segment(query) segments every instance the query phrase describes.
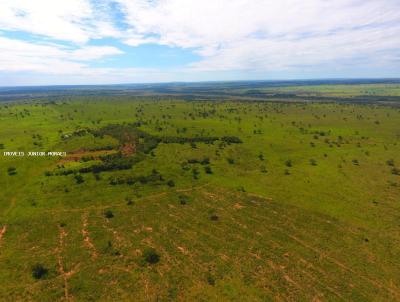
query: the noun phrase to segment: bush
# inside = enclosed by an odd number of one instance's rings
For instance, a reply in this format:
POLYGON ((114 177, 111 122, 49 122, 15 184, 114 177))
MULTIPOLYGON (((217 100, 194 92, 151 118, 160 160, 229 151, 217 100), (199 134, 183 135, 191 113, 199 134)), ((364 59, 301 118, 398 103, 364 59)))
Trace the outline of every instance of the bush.
POLYGON ((13 176, 11 175, 16 175, 17 174, 16 169, 15 167, 10 167, 7 169, 8 175, 13 176))
POLYGON ((143 257, 146 262, 150 264, 155 264, 159 262, 160 260, 160 256, 156 251, 154 248, 149 248, 145 250, 143 254, 143 257))
POLYGON ((386 162, 388 166, 392 166, 392 168, 395 164, 393 159, 389 159, 391 160, 387 160, 387 162, 386 162))
POLYGON ((219 220, 219 216, 215 214, 214 214, 210 216, 210 220, 215 221, 219 220))
POLYGON ((228 163, 230 164, 234 164, 235 162, 235 160, 231 158, 227 158, 228 163))
POLYGON ((197 168, 193 168, 192 170, 193 178, 197 180, 198 178, 199 180, 199 175, 200 173, 197 168))
POLYGON ((400 175, 400 169, 396 168, 393 168, 392 170, 392 174, 395 175, 400 175))
POLYGON ((170 187, 174 187, 175 186, 175 182, 173 180, 169 180, 167 183, 168 186, 170 187))
POLYGON ((39 264, 35 264, 32 268, 32 274, 33 278, 37 279, 41 279, 47 276, 48 273, 48 269, 41 264, 37 263, 39 264))
POLYGON ((317 166, 317 161, 314 159, 310 159, 310 164, 313 166, 317 166))
POLYGON ((208 158, 204 158, 204 159, 200 161, 201 166, 202 165, 206 165, 210 164, 210 159, 208 158))
POLYGON ((104 212, 104 214, 105 218, 110 219, 114 217, 114 215, 112 211, 110 210, 108 210, 104 212))
POLYGON ((286 160, 285 165, 288 167, 292 167, 292 161, 290 160, 286 160))
POLYGON ((184 195, 179 195, 179 198, 178 196, 181 205, 183 205, 187 204, 189 200, 188 196, 184 195))
POLYGON ((84 182, 84 177, 83 179, 82 175, 78 174, 74 176, 75 180, 77 184, 80 184, 84 182))
POLYGON ((215 278, 213 276, 209 275, 207 278, 207 281, 209 285, 214 286, 215 284, 215 278))
POLYGON ((221 141, 225 142, 229 144, 234 143, 238 143, 236 144, 242 143, 242 140, 239 138, 235 136, 226 136, 221 138, 221 141))
POLYGON ((206 166, 205 168, 205 172, 208 174, 213 174, 213 172, 210 166, 206 166))

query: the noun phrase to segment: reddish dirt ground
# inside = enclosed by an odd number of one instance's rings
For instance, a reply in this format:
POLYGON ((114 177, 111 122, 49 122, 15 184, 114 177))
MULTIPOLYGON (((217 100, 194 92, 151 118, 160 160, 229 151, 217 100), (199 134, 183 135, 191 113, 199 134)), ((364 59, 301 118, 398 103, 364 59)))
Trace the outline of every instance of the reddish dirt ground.
POLYGON ((99 159, 99 157, 103 155, 112 154, 116 152, 115 150, 102 150, 94 151, 76 150, 78 151, 74 151, 67 153, 67 156, 61 159, 59 163, 69 162, 74 161, 78 161, 82 159, 80 158, 87 157, 92 157, 95 159, 99 159))
POLYGON ((124 144, 121 148, 121 152, 123 156, 127 156, 131 155, 136 152, 136 147, 134 143, 126 143, 128 144, 124 144))

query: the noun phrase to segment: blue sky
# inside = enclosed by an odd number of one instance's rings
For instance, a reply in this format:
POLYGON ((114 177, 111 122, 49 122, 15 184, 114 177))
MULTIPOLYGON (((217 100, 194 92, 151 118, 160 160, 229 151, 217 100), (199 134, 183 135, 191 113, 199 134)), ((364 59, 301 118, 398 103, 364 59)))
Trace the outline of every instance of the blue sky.
POLYGON ((103 84, 153 82, 276 79, 400 77, 400 2, 396 0, 278 0, 119 0, 70 0, 66 1, 42 0, 0 0, 0 86, 70 84, 103 84))

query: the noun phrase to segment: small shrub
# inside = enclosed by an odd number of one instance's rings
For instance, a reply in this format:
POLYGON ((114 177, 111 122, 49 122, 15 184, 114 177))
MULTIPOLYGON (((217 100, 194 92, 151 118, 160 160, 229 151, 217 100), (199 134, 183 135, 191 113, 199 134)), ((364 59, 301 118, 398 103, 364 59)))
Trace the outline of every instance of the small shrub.
POLYGON ((200 173, 197 168, 195 168, 192 170, 193 178, 194 179, 196 180, 199 179, 199 175, 200 173))
POLYGON ((205 172, 208 174, 213 174, 213 172, 210 166, 206 166, 205 168, 205 172))
POLYGON ((400 169, 398 168, 393 168, 392 170, 392 174, 395 175, 400 175, 400 169))
POLYGON ((231 164, 235 164, 235 160, 232 158, 227 158, 228 163, 231 164))
POLYGON ((245 188, 242 186, 240 186, 236 189, 240 192, 246 192, 245 188))
POLYGON ((202 165, 206 165, 210 164, 210 159, 208 158, 203 158, 205 159, 201 160, 200 164, 202 165))
POLYGON ((286 160, 285 165, 288 167, 292 167, 292 161, 290 160, 286 160))
POLYGON ((219 220, 219 216, 215 214, 213 214, 210 216, 210 220, 215 221, 219 220))
POLYGON ((173 180, 169 180, 167 183, 168 186, 171 187, 175 187, 175 182, 173 180))
POLYGON ((12 176, 17 174, 16 169, 15 167, 10 167, 7 169, 8 175, 12 176))
POLYGON ((77 184, 80 184, 84 182, 84 179, 82 175, 78 174, 74 176, 75 180, 77 184))
POLYGON ((188 196, 184 195, 179 195, 179 198, 178 196, 181 205, 184 205, 188 203, 189 201, 189 200, 188 196))
POLYGON ((144 251, 143 256, 144 261, 150 264, 155 264, 159 262, 160 260, 160 256, 156 251, 154 248, 149 248, 144 251))
POLYGON ((314 159, 310 159, 310 164, 313 166, 317 166, 317 161, 314 159))
POLYGON ((38 279, 42 279, 46 277, 48 273, 48 269, 41 264, 37 263, 39 264, 35 264, 32 268, 32 274, 33 278, 38 279))
POLYGON ((207 283, 212 286, 216 285, 215 284, 215 278, 213 276, 209 275, 207 278, 207 283))
POLYGON ((390 159, 386 161, 386 164, 389 166, 394 167, 395 164, 393 159, 390 159))
POLYGON ((114 217, 114 215, 112 211, 110 210, 108 210, 104 212, 104 214, 105 218, 110 219, 114 217))

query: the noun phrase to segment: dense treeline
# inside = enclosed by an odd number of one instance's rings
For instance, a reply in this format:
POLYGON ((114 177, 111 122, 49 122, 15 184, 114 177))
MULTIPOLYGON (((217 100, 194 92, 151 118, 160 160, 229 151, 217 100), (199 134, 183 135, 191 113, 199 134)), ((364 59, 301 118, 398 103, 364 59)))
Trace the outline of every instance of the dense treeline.
MULTIPOLYGON (((237 144, 242 143, 241 138, 234 136, 225 136, 221 137, 213 136, 209 137, 205 136, 187 137, 172 136, 158 137, 150 134, 138 128, 142 124, 138 123, 132 123, 130 124, 111 124, 96 130, 86 130, 78 131, 79 135, 85 135, 89 133, 96 137, 102 137, 108 135, 118 140, 120 145, 119 146, 120 151, 118 153, 99 156, 100 163, 78 169, 57 171, 54 175, 67 175, 77 173, 98 173, 106 171, 123 170, 127 170, 131 169, 133 165, 141 161, 145 158, 145 154, 149 154, 153 150, 161 143, 167 144, 174 143, 182 144, 187 143, 193 144, 198 143, 212 144, 216 141, 220 141, 227 144, 237 144), (130 154, 123 154, 123 148, 130 145, 132 149, 130 154)), ((108 146, 90 149, 90 151, 103 150, 111 150, 116 147, 109 145, 108 146)), ((81 160, 86 163, 94 158, 85 158, 81 160)), ((50 172, 46 172, 47 177, 54 174, 50 172)))

